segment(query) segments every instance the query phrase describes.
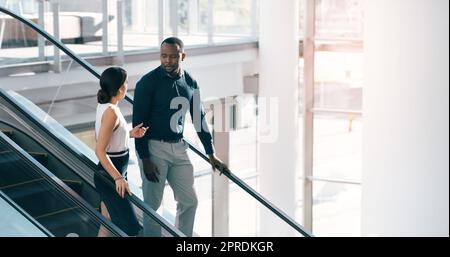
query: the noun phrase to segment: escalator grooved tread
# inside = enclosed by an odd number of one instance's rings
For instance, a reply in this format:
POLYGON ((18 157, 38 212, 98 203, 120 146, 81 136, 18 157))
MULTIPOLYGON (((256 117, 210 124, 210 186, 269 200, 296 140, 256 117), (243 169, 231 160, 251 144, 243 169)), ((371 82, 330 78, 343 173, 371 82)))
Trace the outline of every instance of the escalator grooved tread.
MULTIPOLYGON (((46 212, 58 210, 65 207, 53 201, 45 201, 52 193, 46 185, 44 178, 38 178, 14 184, 7 185, 0 188, 3 191, 12 199, 29 213, 32 215, 43 215, 46 210, 46 212)), ((63 181, 64 183, 77 193, 80 194, 82 189, 82 182, 75 183, 71 183, 70 181, 63 181)))
POLYGON ((40 181, 44 180, 41 178, 37 178, 39 179, 34 179, 18 183, 0 187, 0 190, 6 190, 16 187, 32 183, 39 181, 40 181))
POLYGON ((87 223, 83 214, 76 211, 80 210, 80 207, 71 207, 34 217, 35 219, 43 225, 57 237, 62 237, 66 236, 70 233, 75 234, 79 236, 97 236, 98 228, 93 229, 91 224, 87 223))
MULTIPOLYGON (((7 137, 16 143, 5 142, 0 145, 0 190, 3 192, 29 215, 41 224, 55 236, 66 236, 70 233, 81 236, 96 236, 98 232, 99 226, 94 218, 93 221, 90 212, 83 208, 84 205, 73 201, 68 201, 66 194, 74 194, 70 192, 61 192, 61 182, 55 181, 40 173, 33 170, 37 162, 48 169, 55 169, 55 163, 52 154, 32 144, 28 145, 25 141, 20 138, 21 131, 11 130, 0 128, 0 131, 7 137), (20 148, 23 149, 28 155, 22 156, 23 154, 15 150, 20 148), (23 143, 27 148, 22 147, 23 143), (29 160, 33 160, 31 164, 29 160)), ((66 186, 75 192, 80 195, 85 192, 85 183, 70 174, 61 173, 58 177, 66 186)), ((44 169, 38 165, 36 169, 44 169)))
POLYGON ((33 156, 37 156, 48 157, 48 154, 43 152, 34 152, 30 151, 28 152, 31 156, 35 157, 33 156))
POLYGON ((70 208, 59 209, 61 210, 54 211, 37 216, 33 217, 37 220, 44 218, 45 218, 56 215, 61 214, 65 212, 71 211, 77 209, 81 208, 79 207, 68 207, 70 208))
POLYGON ((14 131, 12 130, 4 129, 0 129, 1 133, 2 132, 9 137, 13 136, 14 135, 14 131))

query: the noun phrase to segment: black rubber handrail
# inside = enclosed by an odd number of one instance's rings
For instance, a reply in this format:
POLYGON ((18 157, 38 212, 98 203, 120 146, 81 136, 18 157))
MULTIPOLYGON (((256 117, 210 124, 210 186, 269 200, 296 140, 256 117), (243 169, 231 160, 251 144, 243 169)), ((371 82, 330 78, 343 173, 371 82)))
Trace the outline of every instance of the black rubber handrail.
MULTIPOLYGON (((236 184, 266 207, 301 234, 306 237, 312 237, 313 235, 305 230, 306 229, 289 216, 287 214, 271 203, 264 197, 236 176, 228 169, 224 170, 221 170, 230 180, 236 184)), ((73 59, 93 75, 99 79, 100 79, 100 74, 93 66, 66 47, 63 43, 29 20, 2 7, 0 7, 0 11, 1 11, 15 18, 24 23, 43 36, 48 40, 73 59)), ((203 159, 209 163, 209 159, 203 152, 198 149, 191 143, 188 140, 184 139, 188 144, 190 149, 203 159)), ((124 97, 132 106, 134 102, 131 96, 127 93, 124 97)), ((222 168, 218 166, 215 168, 219 169, 222 168)))

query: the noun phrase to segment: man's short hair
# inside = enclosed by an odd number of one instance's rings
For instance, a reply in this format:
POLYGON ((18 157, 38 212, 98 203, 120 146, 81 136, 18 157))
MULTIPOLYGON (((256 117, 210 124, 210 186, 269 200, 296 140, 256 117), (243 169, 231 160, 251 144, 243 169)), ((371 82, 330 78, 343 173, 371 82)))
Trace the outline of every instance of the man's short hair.
POLYGON ((162 41, 161 46, 165 43, 168 44, 175 44, 179 46, 182 53, 183 51, 184 53, 184 44, 182 40, 176 37, 169 37, 162 41))

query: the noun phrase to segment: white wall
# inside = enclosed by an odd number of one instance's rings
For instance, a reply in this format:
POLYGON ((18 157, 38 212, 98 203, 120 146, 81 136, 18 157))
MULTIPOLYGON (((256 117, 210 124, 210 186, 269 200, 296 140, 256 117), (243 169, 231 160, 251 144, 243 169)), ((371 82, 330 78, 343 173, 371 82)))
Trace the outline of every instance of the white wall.
MULTIPOLYGON (((291 217, 294 217, 296 207, 295 186, 299 155, 298 149, 299 145, 298 100, 298 26, 299 16, 298 1, 291 0, 285 1, 281 5, 278 1, 268 0, 260 0, 260 38, 259 42, 260 52, 260 69, 259 80, 260 96, 274 99, 278 105, 277 111, 271 115, 266 115, 261 107, 265 99, 259 99, 259 128, 259 145, 258 170, 259 174, 258 183, 260 193, 291 217), (274 135, 273 142, 271 142, 270 134, 274 135), (266 116, 270 116, 267 123, 266 116), (263 126, 263 124, 270 124, 270 126, 263 126)), ((261 207, 259 227, 261 236, 294 236, 294 231, 272 213, 267 212, 265 207, 261 207)))
POLYGON ((363 96, 364 133, 363 140, 362 235, 397 236, 449 236, 449 78, 448 74, 449 64, 449 24, 449 2, 445 0, 367 0, 365 8, 365 21, 366 83, 363 96))

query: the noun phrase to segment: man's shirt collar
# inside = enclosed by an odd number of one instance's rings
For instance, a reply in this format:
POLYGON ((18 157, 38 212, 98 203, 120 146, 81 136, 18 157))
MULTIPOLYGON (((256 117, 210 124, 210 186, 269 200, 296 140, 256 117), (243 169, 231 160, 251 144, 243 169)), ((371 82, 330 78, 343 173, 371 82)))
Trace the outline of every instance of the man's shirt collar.
POLYGON ((162 66, 161 64, 159 67, 159 74, 161 78, 168 78, 177 80, 183 77, 184 75, 184 70, 180 68, 180 76, 178 77, 171 77, 165 70, 162 66))

